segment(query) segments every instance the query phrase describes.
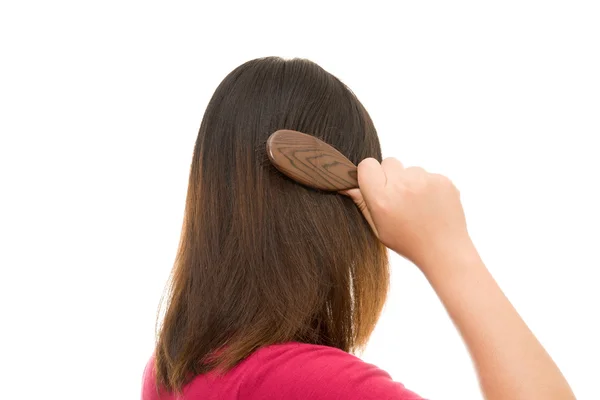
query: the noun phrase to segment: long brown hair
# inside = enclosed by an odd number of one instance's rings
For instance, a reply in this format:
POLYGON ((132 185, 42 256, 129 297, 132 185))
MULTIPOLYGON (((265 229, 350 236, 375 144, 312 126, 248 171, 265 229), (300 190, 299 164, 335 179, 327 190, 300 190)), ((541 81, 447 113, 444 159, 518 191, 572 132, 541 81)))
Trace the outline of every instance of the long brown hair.
POLYGON ((374 126, 367 112, 351 91, 338 79, 311 61, 300 59, 287 60, 271 57, 249 61, 232 71, 217 88, 205 112, 194 148, 182 233, 166 299, 166 308, 155 351, 157 384, 171 391, 178 391, 195 376, 212 370, 227 371, 262 346, 291 341, 331 346, 352 353, 364 347, 377 321, 387 295, 389 275, 386 249, 378 240, 351 199, 340 194, 321 192, 300 185, 285 177, 269 164, 265 149, 267 137, 277 129, 291 129, 315 135, 335 147, 355 163, 367 157, 381 158, 380 146, 374 126))

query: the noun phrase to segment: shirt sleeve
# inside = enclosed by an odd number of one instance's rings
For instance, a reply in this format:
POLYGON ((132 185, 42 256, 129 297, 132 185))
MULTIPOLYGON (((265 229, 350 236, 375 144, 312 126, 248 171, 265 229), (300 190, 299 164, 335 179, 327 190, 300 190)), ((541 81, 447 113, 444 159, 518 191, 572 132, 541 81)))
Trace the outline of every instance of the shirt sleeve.
POLYGON ((406 388, 401 383, 393 381, 388 373, 371 364, 367 363, 352 355, 337 349, 324 346, 318 346, 299 344, 295 347, 288 347, 282 351, 256 358, 252 382, 244 386, 256 394, 258 398, 266 398, 332 400, 422 400, 424 399, 406 388))

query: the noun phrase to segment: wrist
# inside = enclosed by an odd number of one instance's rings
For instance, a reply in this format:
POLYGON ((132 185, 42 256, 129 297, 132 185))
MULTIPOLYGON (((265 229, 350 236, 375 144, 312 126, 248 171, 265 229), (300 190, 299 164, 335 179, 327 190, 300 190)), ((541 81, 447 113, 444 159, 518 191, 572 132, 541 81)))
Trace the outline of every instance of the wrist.
POLYGON ((468 235, 457 237, 432 244, 415 263, 418 267, 430 281, 435 281, 440 278, 444 280, 458 274, 469 271, 480 266, 484 266, 473 243, 468 235))

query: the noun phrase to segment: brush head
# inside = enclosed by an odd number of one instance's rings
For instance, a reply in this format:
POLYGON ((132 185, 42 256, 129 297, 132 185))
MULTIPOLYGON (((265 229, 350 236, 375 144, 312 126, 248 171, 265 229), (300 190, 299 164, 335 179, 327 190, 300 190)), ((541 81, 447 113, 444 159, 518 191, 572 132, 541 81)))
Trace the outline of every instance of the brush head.
POLYGON ((339 191, 358 188, 357 173, 357 167, 336 149, 313 136, 292 130, 278 130, 268 138, 266 148, 268 156, 272 164, 281 172, 292 179, 300 183, 313 188, 328 191, 339 191))

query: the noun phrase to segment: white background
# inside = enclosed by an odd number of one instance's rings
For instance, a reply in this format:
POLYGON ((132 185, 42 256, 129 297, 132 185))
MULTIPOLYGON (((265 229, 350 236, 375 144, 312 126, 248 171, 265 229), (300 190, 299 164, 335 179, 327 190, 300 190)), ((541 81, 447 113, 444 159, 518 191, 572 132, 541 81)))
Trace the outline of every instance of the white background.
MULTIPOLYGON (((0 7, 0 294, 1 298, 0 397, 7 399, 139 399, 142 370, 153 349, 156 307, 173 261, 179 237, 193 145, 206 104, 218 84, 235 66, 259 56, 309 57, 349 85, 370 112, 379 131, 385 156, 397 156, 407 165, 417 165, 449 175, 461 190, 470 231, 493 275, 562 370, 580 399, 600 399, 600 326, 599 253, 600 15, 597 1, 492 1, 366 2, 151 2, 50 2, 4 1, 0 7)), ((416 268, 396 257, 392 259, 393 282, 386 310, 363 358, 383 368, 414 391, 434 399, 481 399, 468 353, 432 290, 416 268)))

